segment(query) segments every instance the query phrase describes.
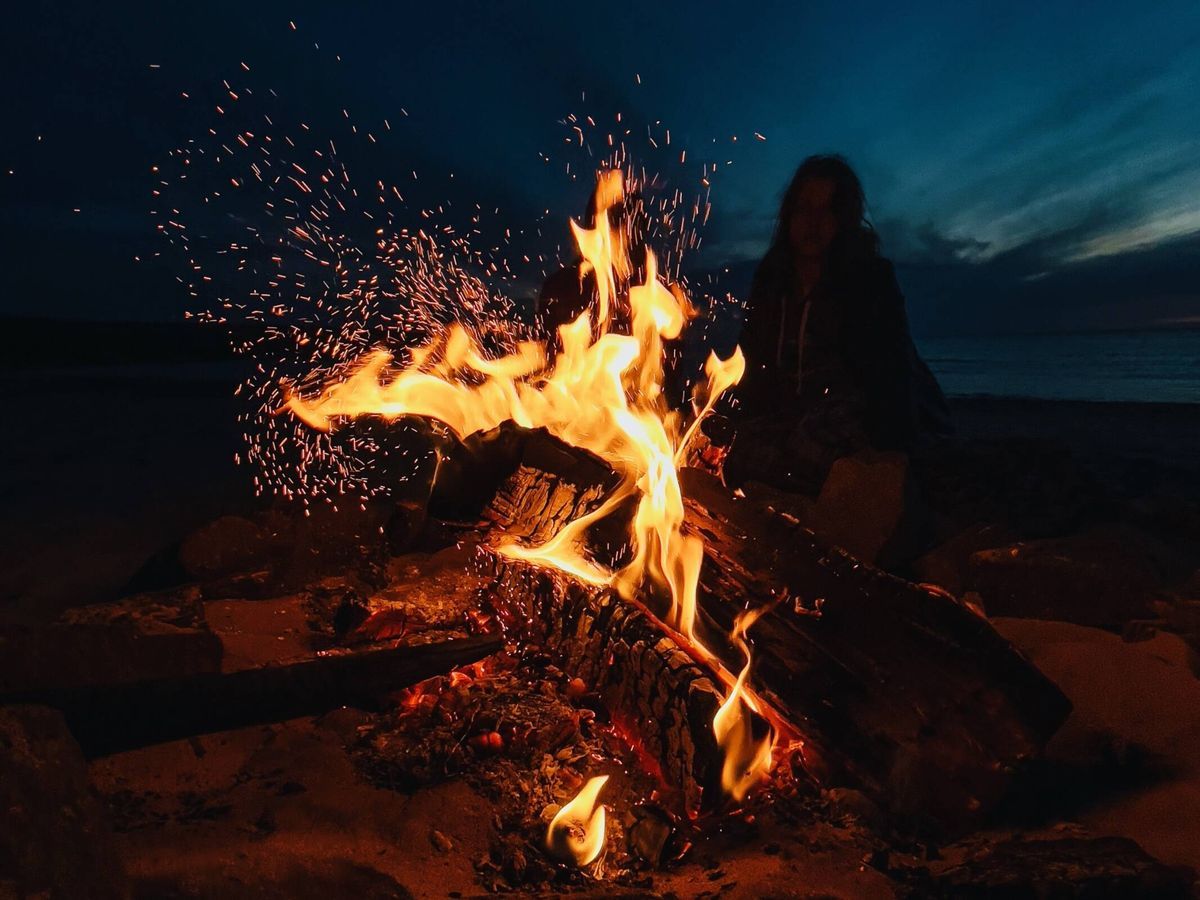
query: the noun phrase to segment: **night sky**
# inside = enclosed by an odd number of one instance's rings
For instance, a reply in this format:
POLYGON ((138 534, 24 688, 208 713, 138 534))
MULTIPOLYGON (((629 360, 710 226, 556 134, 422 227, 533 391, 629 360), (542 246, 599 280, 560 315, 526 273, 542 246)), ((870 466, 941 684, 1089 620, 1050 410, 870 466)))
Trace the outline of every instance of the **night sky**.
POLYGON ((698 182, 700 159, 723 163, 712 187, 714 214, 694 267, 731 270, 728 284, 737 288, 766 244, 782 188, 799 160, 812 152, 841 152, 858 168, 886 254, 896 261, 918 335, 1156 326, 1200 321, 1200 9, 1195 2, 1077 3, 469 4, 448 2, 425 4, 178 3, 38 3, 7 12, 0 51, 5 71, 0 137, 0 226, 6 274, 0 313, 97 319, 176 320, 190 303, 175 279, 149 215, 150 168, 171 148, 208 127, 221 78, 276 88, 284 114, 332 136, 345 133, 344 109, 365 129, 388 119, 394 127, 370 164, 395 171, 358 173, 369 180, 415 169, 453 203, 498 206, 515 228, 581 210, 586 189, 564 176, 564 114, 621 115, 634 131, 658 120, 672 128, 672 159, 685 147, 693 164, 675 176, 698 182))

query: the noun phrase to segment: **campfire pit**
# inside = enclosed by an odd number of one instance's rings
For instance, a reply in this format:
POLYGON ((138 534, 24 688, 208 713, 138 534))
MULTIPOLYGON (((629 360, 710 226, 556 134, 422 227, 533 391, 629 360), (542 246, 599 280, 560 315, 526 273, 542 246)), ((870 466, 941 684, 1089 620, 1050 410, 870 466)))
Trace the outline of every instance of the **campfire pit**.
MULTIPOLYGON (((743 372, 743 358, 710 356, 689 423, 663 397, 665 342, 677 337, 694 311, 680 288, 659 279, 652 250, 638 273, 628 256, 630 236, 609 224, 606 211, 624 195, 620 173, 607 170, 597 182, 595 228, 573 230, 597 292, 594 306, 557 332, 557 351, 526 340, 496 357, 462 324, 451 325, 400 360, 375 349, 311 397, 286 384, 279 412, 326 432, 364 416, 376 432, 392 420, 419 417, 490 461, 486 476, 449 494, 477 521, 442 527, 476 608, 458 610, 455 625, 475 634, 448 640, 409 632, 413 611, 385 599, 400 581, 416 579, 435 592, 456 574, 429 558, 416 561, 398 578, 380 576, 380 553, 347 554, 376 570, 362 581, 371 597, 284 580, 327 619, 315 629, 338 645, 317 658, 237 672, 204 672, 68 692, 41 691, 8 698, 58 706, 92 755, 225 730, 323 713, 362 775, 376 788, 420 792, 459 774, 494 804, 492 847, 475 868, 495 887, 577 880, 611 871, 630 881, 638 868, 678 857, 715 833, 753 833, 760 817, 813 821, 816 807, 854 796, 873 834, 950 837, 988 820, 1070 711, 1066 698, 971 609, 949 597, 886 575, 821 542, 782 512, 742 503, 712 475, 684 465, 699 424, 743 372), (515 470, 501 464, 497 434, 521 459, 515 470), (111 728, 126 714, 142 723, 142 729, 111 728)), ((274 584, 269 566, 254 580, 227 573, 198 592, 218 604, 253 582, 256 597, 274 584)), ((438 525, 409 508, 399 529, 381 528, 383 545, 438 525)), ((437 462, 444 478, 468 473, 444 444, 437 462)), ((434 848, 453 843, 437 828, 434 848)))
MULTIPOLYGON (((746 606, 770 607, 756 624, 756 683, 794 736, 804 772, 820 785, 852 784, 913 827, 956 832, 982 820, 1002 801, 1013 777, 1036 756, 1070 710, 1063 695, 972 610, 941 593, 927 591, 861 564, 778 515, 757 513, 703 473, 687 469, 688 526, 704 532, 707 558, 700 577, 698 621, 712 647, 733 666, 737 648, 719 640, 746 606)), ((712 738, 712 714, 721 701, 716 679, 653 614, 579 582, 489 554, 496 580, 492 599, 512 636, 558 652, 567 671, 595 687, 618 715, 636 724, 639 739, 689 808, 698 810, 706 786, 712 808, 722 757, 712 738)), ((531 436, 521 467, 503 486, 486 512, 494 531, 531 539, 602 504, 613 480, 596 461, 543 435, 531 436)))

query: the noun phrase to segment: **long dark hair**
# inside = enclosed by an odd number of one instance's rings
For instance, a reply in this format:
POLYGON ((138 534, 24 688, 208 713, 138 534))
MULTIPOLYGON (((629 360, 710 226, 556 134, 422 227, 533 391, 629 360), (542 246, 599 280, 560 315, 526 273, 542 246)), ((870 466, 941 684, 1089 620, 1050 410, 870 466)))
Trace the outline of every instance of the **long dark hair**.
POLYGON ((880 251, 879 238, 868 219, 864 192, 858 176, 843 157, 831 154, 810 156, 800 164, 783 195, 771 244, 755 275, 756 288, 785 284, 789 278, 793 253, 790 245, 789 232, 793 212, 805 184, 814 178, 833 182, 832 208, 839 225, 838 234, 830 249, 828 261, 832 269, 879 257, 880 251))

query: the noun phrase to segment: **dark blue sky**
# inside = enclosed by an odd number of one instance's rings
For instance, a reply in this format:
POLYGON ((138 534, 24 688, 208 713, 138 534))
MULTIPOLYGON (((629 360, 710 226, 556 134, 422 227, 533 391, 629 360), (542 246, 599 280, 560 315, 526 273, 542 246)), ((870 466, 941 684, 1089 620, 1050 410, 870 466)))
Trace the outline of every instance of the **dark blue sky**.
POLYGON ((255 84, 274 86, 288 112, 336 135, 343 106, 363 128, 393 122, 385 164, 444 183, 447 198, 502 206, 515 226, 531 223, 546 208, 565 215, 582 204, 581 190, 564 178, 561 116, 572 111, 607 116, 618 110, 631 128, 661 119, 698 172, 701 160, 732 161, 713 182, 714 215, 699 264, 744 270, 766 244, 781 188, 800 159, 811 152, 840 151, 859 169, 886 253, 897 261, 917 331, 935 333, 1141 326, 1200 319, 1200 13, 1197 3, 824 3, 466 4, 446 1, 432 4, 132 3, 45 3, 9 16, 1 47, 6 85, 0 112, 0 229, 8 277, 1 308, 6 312, 96 318, 173 319, 186 304, 166 265, 135 265, 132 257, 161 250, 148 215, 151 163, 209 123, 211 109, 178 100, 181 89, 201 97, 224 77, 238 84, 246 61, 255 84))

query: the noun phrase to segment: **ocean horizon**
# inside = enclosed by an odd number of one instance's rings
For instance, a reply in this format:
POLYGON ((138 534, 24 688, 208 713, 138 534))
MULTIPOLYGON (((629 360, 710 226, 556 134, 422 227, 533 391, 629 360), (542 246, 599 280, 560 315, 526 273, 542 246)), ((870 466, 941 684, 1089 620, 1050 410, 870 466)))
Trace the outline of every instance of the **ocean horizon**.
MULTIPOLYGON (((917 337, 915 343, 949 397, 998 397, 1072 401, 1200 404, 1200 328, 952 337, 917 337)), ((222 335, 183 323, 103 323, 11 318, 4 322, 0 370, 10 379, 50 378, 45 387, 64 379, 135 381, 140 378, 182 380, 227 380, 236 384, 248 362, 228 356, 222 335)), ((691 336, 683 350, 698 369, 712 348, 722 355, 731 352, 737 330, 736 321, 719 321, 715 327, 691 336)))
POLYGON ((1002 397, 1078 401, 1200 404, 1200 329, 1030 334, 945 338, 917 338, 917 346, 949 397, 1002 397))

